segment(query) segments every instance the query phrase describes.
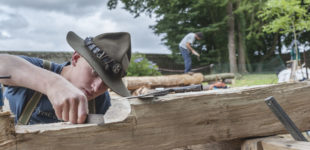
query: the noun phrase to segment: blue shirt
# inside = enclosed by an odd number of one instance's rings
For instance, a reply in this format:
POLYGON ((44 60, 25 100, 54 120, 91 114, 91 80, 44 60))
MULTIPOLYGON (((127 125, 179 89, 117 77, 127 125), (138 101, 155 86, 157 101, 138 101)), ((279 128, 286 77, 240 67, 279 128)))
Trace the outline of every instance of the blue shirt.
MULTIPOLYGON (((15 114, 15 122, 16 124, 21 114, 24 107, 32 96, 34 94, 34 90, 32 90, 27 88, 12 86, 7 86, 7 87, 4 94, 9 101, 11 111, 15 114)), ((50 123, 57 122, 61 122, 57 118, 54 110, 51 103, 50 102, 46 95, 42 95, 41 99, 40 100, 29 121, 29 124, 50 123)), ((96 106, 96 113, 101 114, 105 114, 105 113, 111 105, 109 93, 105 91, 105 93, 95 98, 96 106)), ((43 68, 43 61, 42 59, 24 56, 20 56, 23 58, 33 64, 42 68, 43 68)), ((60 74, 64 66, 71 64, 69 63, 71 62, 67 62, 63 64, 60 64, 52 63, 51 70, 53 72, 60 74)))

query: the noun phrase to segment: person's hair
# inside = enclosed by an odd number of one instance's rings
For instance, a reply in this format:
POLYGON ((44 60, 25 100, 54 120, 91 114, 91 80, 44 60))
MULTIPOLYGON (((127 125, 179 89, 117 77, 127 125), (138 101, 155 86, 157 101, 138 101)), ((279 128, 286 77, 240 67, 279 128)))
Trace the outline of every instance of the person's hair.
POLYGON ((204 37, 202 32, 196 32, 195 34, 201 39, 205 38, 204 37))

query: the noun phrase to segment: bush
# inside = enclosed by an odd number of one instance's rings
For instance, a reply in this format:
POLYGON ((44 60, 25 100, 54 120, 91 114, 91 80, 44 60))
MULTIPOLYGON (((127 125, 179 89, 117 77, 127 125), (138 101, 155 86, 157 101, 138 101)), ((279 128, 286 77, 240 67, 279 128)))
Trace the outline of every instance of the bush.
POLYGON ((145 56, 145 55, 137 53, 133 53, 129 67, 127 73, 128 76, 150 76, 161 75, 161 74, 158 70, 158 66, 153 62, 148 60, 145 56))

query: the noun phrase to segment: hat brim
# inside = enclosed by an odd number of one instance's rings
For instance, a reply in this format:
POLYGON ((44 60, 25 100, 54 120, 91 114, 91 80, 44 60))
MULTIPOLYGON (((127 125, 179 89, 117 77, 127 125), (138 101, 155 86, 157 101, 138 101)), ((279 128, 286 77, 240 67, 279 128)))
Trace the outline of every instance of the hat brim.
POLYGON ((92 53, 92 52, 87 49, 84 44, 84 40, 78 36, 78 35, 71 31, 67 33, 67 38, 66 38, 69 45, 77 52, 85 58, 85 59, 90 65, 98 74, 105 84, 112 90, 118 94, 125 97, 132 95, 130 93, 123 82, 121 77, 117 78, 118 77, 113 77, 104 71, 100 65, 100 63, 95 59, 92 58, 94 57, 92 53))

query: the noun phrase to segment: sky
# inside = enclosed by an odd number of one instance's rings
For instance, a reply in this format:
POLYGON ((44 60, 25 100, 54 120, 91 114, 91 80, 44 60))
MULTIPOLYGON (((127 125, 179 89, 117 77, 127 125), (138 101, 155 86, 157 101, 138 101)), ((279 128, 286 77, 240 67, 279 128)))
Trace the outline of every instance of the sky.
POLYGON ((153 31, 148 27, 156 23, 154 18, 150 18, 144 14, 137 18, 122 8, 120 2, 118 8, 110 11, 106 6, 107 0, 30 0, 0 0, 0 51, 6 51, 10 50, 19 51, 74 51, 66 42, 66 35, 68 31, 73 31, 83 39, 89 36, 93 36, 108 32, 128 32, 131 34, 132 52, 149 53, 163 53, 167 54, 171 53, 161 40, 161 37, 153 33, 153 31))

